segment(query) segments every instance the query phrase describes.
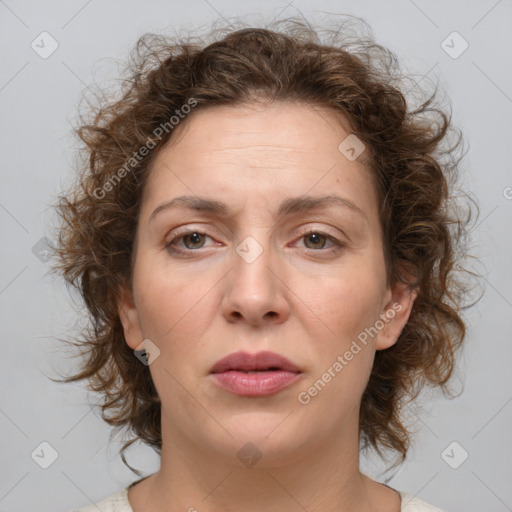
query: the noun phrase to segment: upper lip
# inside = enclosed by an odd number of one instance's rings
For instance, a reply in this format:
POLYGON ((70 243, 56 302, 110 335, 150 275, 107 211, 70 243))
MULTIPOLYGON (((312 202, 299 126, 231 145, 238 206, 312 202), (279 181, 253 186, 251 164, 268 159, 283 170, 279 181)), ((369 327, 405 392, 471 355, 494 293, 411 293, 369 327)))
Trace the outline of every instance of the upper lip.
POLYGON ((245 352, 239 352, 233 353, 217 361, 211 370, 211 373, 220 373, 228 371, 252 371, 273 369, 277 369, 296 373, 300 373, 300 369, 284 356, 268 351, 264 351, 253 354, 245 352))

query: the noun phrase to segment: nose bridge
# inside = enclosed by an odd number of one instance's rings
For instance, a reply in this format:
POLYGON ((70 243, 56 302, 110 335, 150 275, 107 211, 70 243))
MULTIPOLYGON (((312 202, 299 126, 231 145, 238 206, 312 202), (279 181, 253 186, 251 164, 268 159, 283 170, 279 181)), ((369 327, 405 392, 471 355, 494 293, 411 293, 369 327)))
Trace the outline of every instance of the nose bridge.
POLYGON ((271 245, 269 241, 265 239, 266 233, 264 230, 260 230, 258 234, 250 235, 244 238, 237 246, 235 250, 236 253, 234 265, 234 273, 233 277, 235 286, 240 287, 246 297, 251 297, 255 300, 264 301, 272 293, 275 285, 272 281, 275 277, 269 268, 272 260, 271 245))
POLYGON ((268 237, 268 230, 262 229, 247 236, 237 245, 235 249, 233 270, 229 274, 229 285, 224 297, 224 312, 230 320, 242 317, 252 324, 264 323, 270 321, 282 321, 287 315, 287 306, 282 284, 276 275, 275 262, 272 252, 271 243, 268 237))

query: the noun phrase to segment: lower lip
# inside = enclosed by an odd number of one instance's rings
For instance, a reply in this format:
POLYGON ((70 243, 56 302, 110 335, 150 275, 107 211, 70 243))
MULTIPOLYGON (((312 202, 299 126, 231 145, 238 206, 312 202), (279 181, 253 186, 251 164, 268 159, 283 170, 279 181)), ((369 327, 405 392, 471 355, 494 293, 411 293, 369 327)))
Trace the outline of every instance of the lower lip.
POLYGON ((235 394, 243 396, 267 396, 278 392, 300 378, 300 374, 281 370, 276 371, 269 371, 253 373, 250 374, 238 371, 229 371, 212 374, 218 384, 223 388, 235 394))

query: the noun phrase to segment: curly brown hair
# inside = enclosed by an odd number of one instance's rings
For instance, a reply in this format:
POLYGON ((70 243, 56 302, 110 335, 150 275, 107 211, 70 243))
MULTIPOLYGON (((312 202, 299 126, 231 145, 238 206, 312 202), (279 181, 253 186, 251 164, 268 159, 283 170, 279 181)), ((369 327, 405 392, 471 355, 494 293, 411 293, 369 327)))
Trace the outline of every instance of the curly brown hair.
POLYGON ((320 32, 296 19, 279 20, 274 28, 224 27, 211 31, 208 37, 183 39, 147 33, 136 42, 119 97, 98 103, 76 129, 86 156, 71 190, 60 197, 56 207, 60 217, 56 270, 81 293, 92 324, 70 343, 78 347, 82 363, 78 372, 62 380, 68 382, 86 379, 90 389, 101 394, 102 418, 117 430, 127 426, 135 436, 121 450, 122 459, 127 446, 139 439, 161 453, 160 401, 147 366, 141 364, 126 343, 118 309, 121 286, 131 287, 134 242, 142 194, 154 158, 174 133, 168 122, 175 113, 186 112, 182 106, 195 104, 193 112, 206 107, 241 104, 262 99, 271 102, 292 100, 326 107, 344 115, 352 131, 367 147, 367 162, 378 194, 388 286, 404 282, 418 292, 409 320, 393 347, 378 352, 360 407, 361 447, 390 450, 404 461, 411 437, 401 415, 401 406, 416 397, 424 386, 440 387, 446 394, 459 348, 465 336, 466 327, 461 315, 468 286, 461 276, 471 211, 464 218, 454 196, 461 159, 461 135, 452 127, 451 116, 438 102, 438 87, 427 94, 421 89, 419 104, 413 108, 404 88, 409 83, 417 93, 419 87, 399 69, 395 54, 376 43, 362 20, 356 19, 356 30, 347 18, 334 29, 324 29, 325 41, 320 41, 320 32), (410 270, 404 276, 404 261, 410 270))

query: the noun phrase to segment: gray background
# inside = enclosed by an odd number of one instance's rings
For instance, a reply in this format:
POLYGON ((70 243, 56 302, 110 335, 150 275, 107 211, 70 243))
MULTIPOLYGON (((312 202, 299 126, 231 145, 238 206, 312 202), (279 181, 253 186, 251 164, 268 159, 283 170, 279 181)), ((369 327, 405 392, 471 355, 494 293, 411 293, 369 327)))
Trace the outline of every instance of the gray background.
MULTIPOLYGON (((405 66, 422 76, 439 77, 453 104, 455 122, 462 128, 471 148, 464 162, 465 181, 480 203, 481 215, 474 236, 477 270, 485 275, 485 297, 466 315, 469 325, 467 344, 456 383, 466 382, 461 396, 451 401, 437 395, 425 397, 414 450, 390 483, 450 511, 512 511, 512 445, 509 438, 512 419, 511 327, 512 307, 511 250, 512 174, 510 170, 512 131, 512 76, 510 64, 512 45, 512 4, 511 0, 469 2, 412 0, 351 2, 347 1, 239 2, 224 0, 190 0, 186 3, 155 0, 145 2, 84 0, 39 2, 0 0, 0 28, 2 73, 0 77, 1 141, 0 221, 2 236, 0 283, 0 312, 2 319, 2 344, 0 400, 0 511, 65 511, 97 500, 136 479, 119 458, 120 438, 108 444, 109 429, 90 406, 84 386, 56 384, 47 378, 70 367, 56 339, 68 335, 77 323, 71 297, 61 282, 47 274, 49 267, 40 240, 49 234, 54 221, 49 206, 69 179, 75 156, 71 129, 83 89, 94 81, 101 84, 118 75, 117 59, 123 62, 136 39, 146 31, 167 33, 177 29, 206 28, 220 17, 243 16, 247 21, 299 15, 299 11, 310 20, 322 19, 314 11, 348 13, 363 17, 371 25, 378 41, 395 51, 405 66), (455 60, 444 51, 440 43, 455 30, 469 43, 469 48, 455 60), (48 31, 60 47, 45 60, 30 47, 42 31, 48 31), (48 469, 41 468, 30 455, 37 447, 41 464, 52 452, 38 446, 46 440, 59 455, 48 469), (464 449, 470 457, 454 470, 464 455, 464 449)), ((129 450, 129 461, 145 471, 156 471, 159 461, 151 449, 139 446, 129 450)), ((368 471, 376 477, 383 466, 367 460, 368 471)))

